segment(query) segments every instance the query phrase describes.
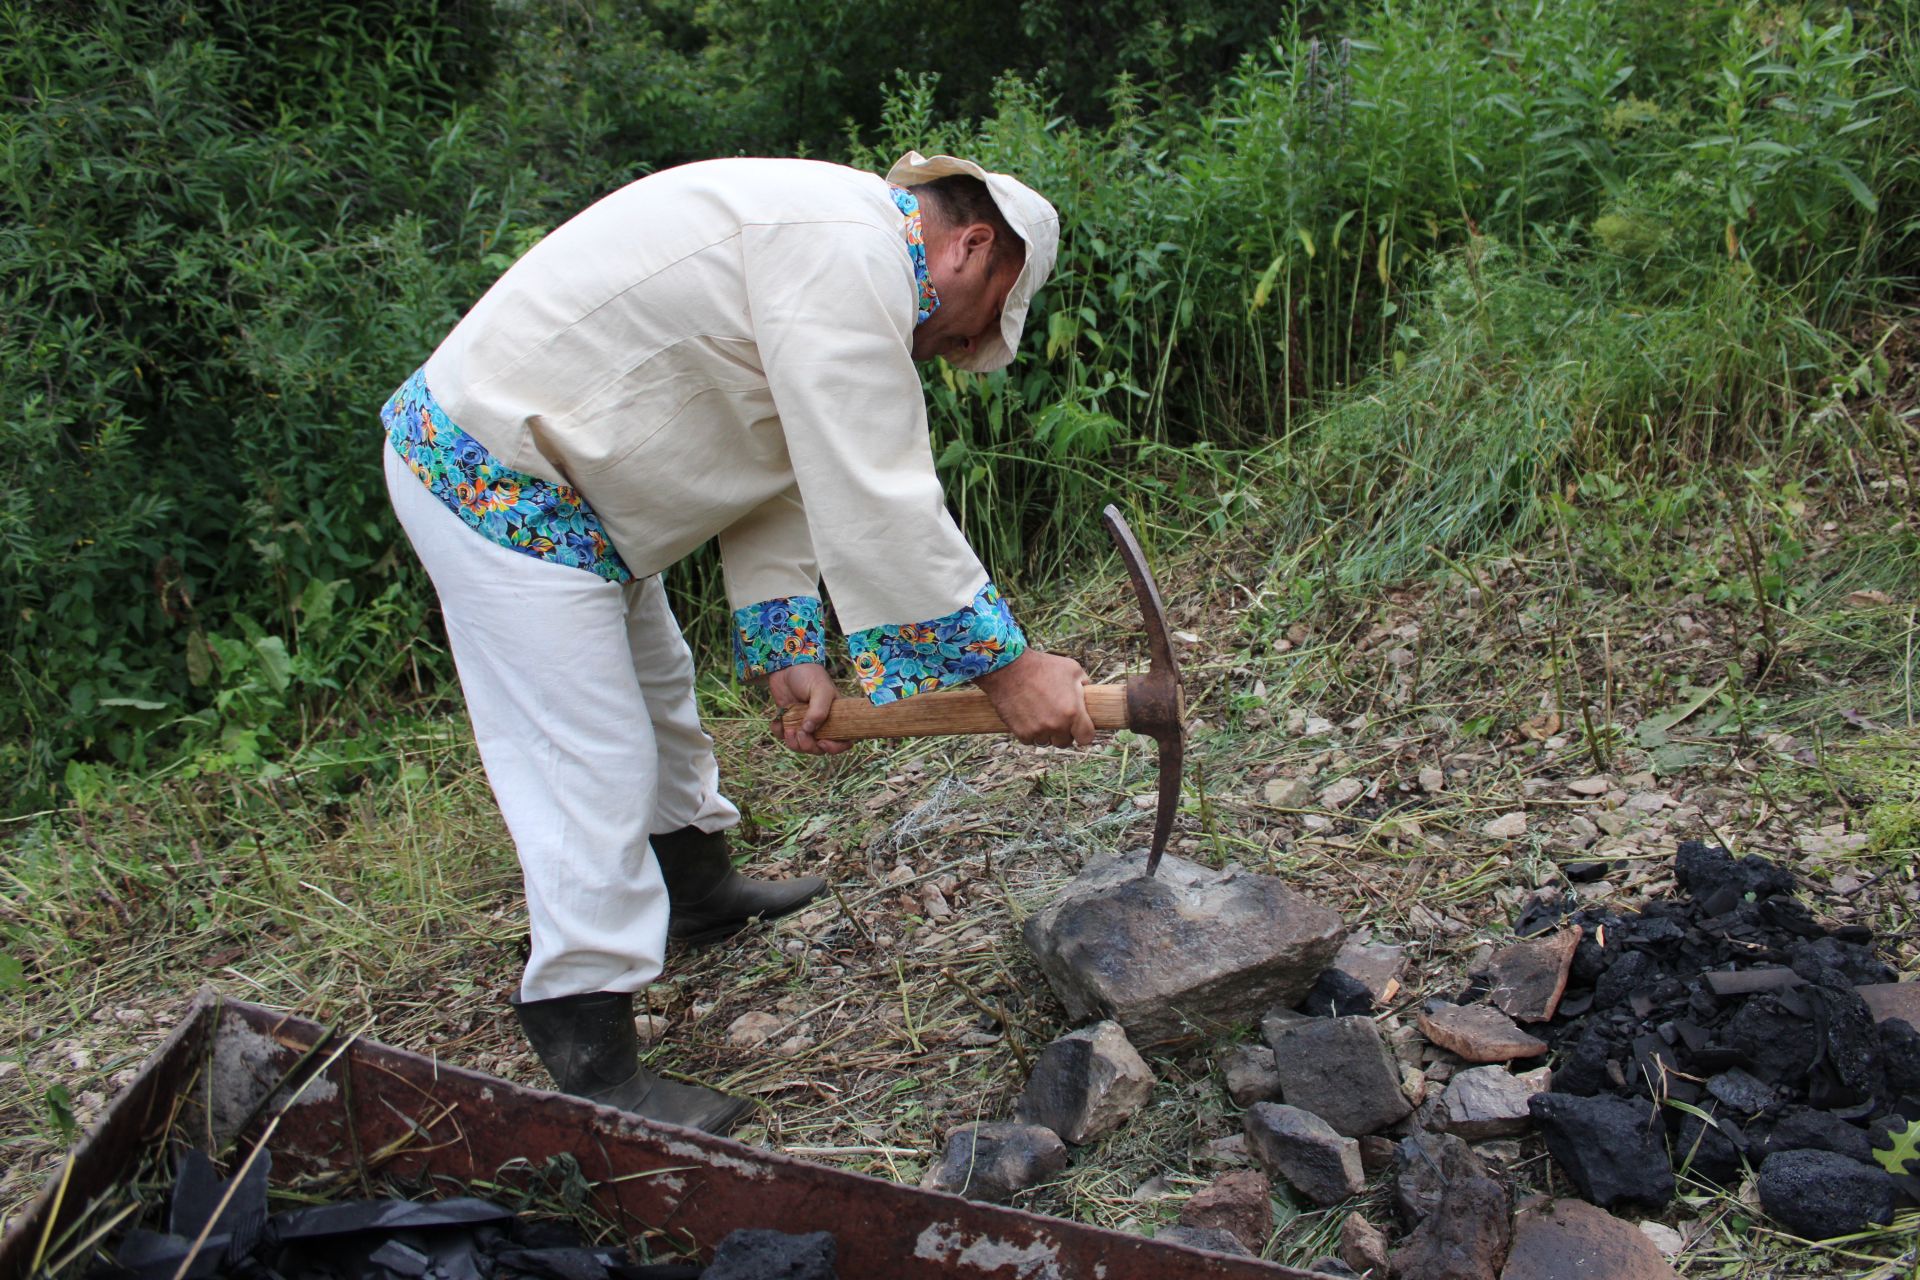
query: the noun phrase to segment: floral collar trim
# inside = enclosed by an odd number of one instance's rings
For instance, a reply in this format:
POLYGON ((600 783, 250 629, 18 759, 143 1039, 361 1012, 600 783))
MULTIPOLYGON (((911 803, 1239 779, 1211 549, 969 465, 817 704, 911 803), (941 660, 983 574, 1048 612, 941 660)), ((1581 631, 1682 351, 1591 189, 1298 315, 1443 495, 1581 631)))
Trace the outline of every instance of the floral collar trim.
POLYGON ((925 322, 940 304, 938 295, 930 280, 919 203, 916 197, 903 186, 889 184, 894 201, 905 218, 903 231, 912 263, 917 292, 917 324, 925 322))

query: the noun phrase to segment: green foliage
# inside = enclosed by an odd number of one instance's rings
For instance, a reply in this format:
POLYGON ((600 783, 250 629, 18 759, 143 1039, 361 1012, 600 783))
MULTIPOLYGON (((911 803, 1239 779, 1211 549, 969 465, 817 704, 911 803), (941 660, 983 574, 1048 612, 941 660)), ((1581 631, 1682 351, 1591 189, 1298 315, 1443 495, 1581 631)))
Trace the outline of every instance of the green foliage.
POLYGON ((1886 1150, 1875 1146, 1873 1153, 1876 1161, 1890 1173, 1900 1175, 1920 1171, 1920 1120, 1913 1120, 1901 1129, 1890 1130, 1887 1135, 1891 1145, 1886 1150))
MULTIPOLYGON (((408 645, 428 628, 430 595, 384 510, 374 410, 496 275, 541 234, 601 193, 660 165, 711 154, 805 152, 881 169, 906 147, 959 152, 1020 175, 1061 207, 1066 240, 1014 370, 981 378, 936 365, 926 376, 936 458, 957 511, 999 579, 1045 576, 1100 538, 1088 512, 1119 496, 1181 528, 1219 531, 1258 517, 1326 559, 1321 588, 1413 573, 1527 530, 1567 504, 1611 512, 1624 542, 1661 535, 1630 508, 1683 485, 1701 460, 1795 458, 1839 444, 1910 462, 1920 442, 1889 412, 1856 422, 1851 408, 1885 389, 1892 365, 1858 336, 1916 273, 1920 218, 1915 0, 1873 8, 1582 0, 1541 8, 1409 0, 1375 6, 993 0, 984 7, 714 0, 398 0, 288 8, 226 0, 0 6, 0 76, 16 105, 0 135, 3 401, 0 753, 18 807, 97 785, 111 768, 351 774, 404 670, 429 693, 447 673, 408 645)), ((1792 524, 1752 507, 1756 573, 1702 587, 1752 595, 1760 612, 1791 606, 1792 524)), ((704 577, 678 592, 683 617, 718 618, 704 577)))

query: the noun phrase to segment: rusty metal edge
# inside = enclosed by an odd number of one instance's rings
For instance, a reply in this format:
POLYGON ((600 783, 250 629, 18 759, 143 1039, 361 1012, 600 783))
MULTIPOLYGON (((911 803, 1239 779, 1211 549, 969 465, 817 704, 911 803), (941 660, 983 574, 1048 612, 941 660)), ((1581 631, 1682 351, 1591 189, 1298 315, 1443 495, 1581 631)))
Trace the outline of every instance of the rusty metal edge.
MULTIPOLYGON (((706 1252, 736 1226, 751 1225, 795 1232, 832 1228, 840 1245, 844 1279, 1115 1280, 1310 1280, 1311 1273, 1273 1263, 1198 1250, 853 1173, 692 1130, 660 1125, 567 1095, 531 1088, 364 1039, 355 1042, 325 1077, 332 1086, 279 1114, 275 1146, 277 1172, 298 1149, 337 1168, 344 1153, 383 1149, 409 1135, 426 1138, 416 1160, 404 1156, 385 1166, 389 1172, 420 1179, 493 1179, 505 1162, 569 1153, 579 1161, 609 1221, 667 1229, 706 1252), (459 1124, 460 1107, 486 1115, 485 1125, 459 1124), (330 1129, 324 1122, 335 1109, 353 1117, 330 1129), (1055 1261, 1043 1265, 1034 1260, 1049 1251, 1055 1261)), ((227 1010, 294 1056, 305 1051, 331 1029, 281 1012, 232 1000, 227 1010)))
POLYGON ((0 1280, 26 1280, 42 1239, 57 1240, 93 1201, 123 1178, 134 1152, 164 1135, 152 1130, 157 1114, 162 1123, 187 1081, 198 1068, 215 1031, 223 997, 211 988, 200 989, 180 1022, 146 1060, 135 1079, 116 1097, 95 1127, 79 1141, 0 1242, 0 1280), (49 1214, 54 1215, 51 1232, 47 1227, 49 1214))
MULTIPOLYGON (((569 1153, 579 1160, 610 1220, 666 1228, 706 1251, 733 1225, 758 1225, 793 1231, 830 1226, 841 1241, 847 1280, 872 1276, 1160 1280, 1307 1280, 1312 1274, 1281 1265, 1198 1250, 878 1179, 693 1131, 657 1124, 565 1095, 534 1089, 360 1038, 325 1073, 327 1083, 281 1111, 275 1121, 276 1171, 304 1160, 312 1169, 358 1168, 360 1154, 413 1134, 427 1140, 385 1168, 420 1180, 494 1178, 506 1162, 569 1153)), ((218 1036, 237 1029, 266 1037, 292 1060, 334 1034, 330 1028, 295 1015, 202 991, 185 1018, 68 1161, 73 1170, 54 1235, 122 1175, 139 1144, 164 1136, 151 1130, 218 1036)), ((0 1280, 25 1280, 60 1178, 57 1174, 5 1241, 0 1280)))

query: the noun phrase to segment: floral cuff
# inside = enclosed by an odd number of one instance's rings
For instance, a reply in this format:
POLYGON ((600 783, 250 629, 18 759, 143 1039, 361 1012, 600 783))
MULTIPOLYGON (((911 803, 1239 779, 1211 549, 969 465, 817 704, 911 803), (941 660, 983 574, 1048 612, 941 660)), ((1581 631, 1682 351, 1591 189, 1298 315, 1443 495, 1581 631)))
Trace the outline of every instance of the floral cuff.
POLYGON ((852 634, 848 641, 859 683, 872 703, 881 704, 966 682, 1008 664, 1027 649, 1027 639, 991 580, 984 585, 970 605, 928 622, 877 626, 852 634))
POLYGON ((767 675, 777 670, 804 663, 824 663, 824 631, 821 599, 811 596, 796 596, 771 599, 734 611, 733 649, 736 672, 743 679, 767 675))

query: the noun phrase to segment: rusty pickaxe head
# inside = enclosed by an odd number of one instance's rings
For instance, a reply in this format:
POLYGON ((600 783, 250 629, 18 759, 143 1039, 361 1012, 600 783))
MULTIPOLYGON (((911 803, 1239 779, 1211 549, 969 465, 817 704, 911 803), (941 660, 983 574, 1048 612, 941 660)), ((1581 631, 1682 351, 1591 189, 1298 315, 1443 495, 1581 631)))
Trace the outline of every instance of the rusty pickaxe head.
POLYGON ((1149 642, 1149 669, 1146 674, 1130 677, 1126 682, 1129 729, 1153 737, 1159 745, 1159 784, 1155 828, 1145 875, 1154 876, 1171 831, 1180 796, 1184 753, 1184 693, 1173 653, 1162 600, 1138 542, 1124 517, 1114 505, 1105 507, 1102 520, 1119 550, 1135 591, 1149 642))

